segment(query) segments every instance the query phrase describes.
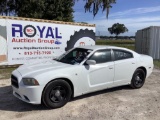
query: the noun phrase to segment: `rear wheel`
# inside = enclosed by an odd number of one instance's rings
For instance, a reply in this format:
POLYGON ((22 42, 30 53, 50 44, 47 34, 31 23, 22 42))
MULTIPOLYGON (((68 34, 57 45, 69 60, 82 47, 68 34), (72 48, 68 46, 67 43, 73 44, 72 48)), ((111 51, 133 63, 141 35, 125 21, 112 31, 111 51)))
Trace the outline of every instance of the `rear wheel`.
POLYGON ((58 108, 64 106, 70 99, 72 92, 71 88, 68 82, 67 82, 63 80, 60 79, 58 80, 53 81, 48 84, 47 85, 44 90, 43 93, 42 100, 45 105, 50 108, 58 108))
POLYGON ((131 87, 135 89, 136 89, 140 88, 144 85, 146 76, 144 71, 141 69, 137 69, 134 73, 134 74, 131 81, 131 87))

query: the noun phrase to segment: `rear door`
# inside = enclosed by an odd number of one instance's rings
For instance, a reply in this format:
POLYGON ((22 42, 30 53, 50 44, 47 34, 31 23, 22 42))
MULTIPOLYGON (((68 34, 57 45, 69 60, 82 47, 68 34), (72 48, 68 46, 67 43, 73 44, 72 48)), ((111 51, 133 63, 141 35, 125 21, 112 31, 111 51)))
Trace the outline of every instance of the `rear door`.
POLYGON ((130 52, 124 50, 120 50, 116 49, 117 50, 113 50, 115 62, 115 72, 114 83, 115 87, 117 85, 121 85, 129 83, 131 81, 133 74, 136 69, 136 60, 134 58, 133 54, 130 52))

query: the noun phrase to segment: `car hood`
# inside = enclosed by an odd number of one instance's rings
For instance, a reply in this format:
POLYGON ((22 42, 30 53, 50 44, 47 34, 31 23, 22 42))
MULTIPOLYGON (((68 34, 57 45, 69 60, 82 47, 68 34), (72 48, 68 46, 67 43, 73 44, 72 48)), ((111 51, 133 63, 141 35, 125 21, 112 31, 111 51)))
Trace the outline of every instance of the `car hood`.
POLYGON ((69 66, 73 66, 72 65, 59 62, 53 60, 51 61, 46 61, 29 64, 26 64, 21 66, 17 69, 19 73, 23 76, 30 74, 34 74, 35 72, 35 75, 38 71, 39 73, 43 72, 53 70, 64 68, 69 66))

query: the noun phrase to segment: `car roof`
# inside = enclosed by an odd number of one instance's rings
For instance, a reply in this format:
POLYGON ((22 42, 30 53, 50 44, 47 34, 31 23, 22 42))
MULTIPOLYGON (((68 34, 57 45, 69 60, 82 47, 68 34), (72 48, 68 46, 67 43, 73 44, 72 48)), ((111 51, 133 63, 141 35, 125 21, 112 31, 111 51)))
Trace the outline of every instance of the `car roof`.
POLYGON ((79 46, 78 48, 91 49, 92 50, 105 49, 123 49, 121 50, 125 49, 123 50, 129 50, 129 51, 131 50, 121 47, 112 46, 106 45, 95 45, 91 46, 79 46))
POLYGON ((130 52, 131 52, 135 55, 133 56, 137 56, 138 58, 139 54, 132 50, 126 48, 113 46, 105 45, 94 45, 92 46, 80 46, 76 48, 90 49, 94 51, 102 49, 115 49, 124 50, 130 52))

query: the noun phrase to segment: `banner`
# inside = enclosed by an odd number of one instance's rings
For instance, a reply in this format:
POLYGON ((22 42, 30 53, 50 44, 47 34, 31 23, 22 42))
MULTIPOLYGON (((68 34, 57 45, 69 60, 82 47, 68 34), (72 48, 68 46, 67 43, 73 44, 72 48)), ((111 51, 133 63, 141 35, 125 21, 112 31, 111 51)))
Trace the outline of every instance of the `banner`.
POLYGON ((7 23, 7 28, 8 48, 8 62, 10 65, 15 64, 24 64, 37 61, 40 60, 42 61, 52 59, 62 54, 66 51, 74 47, 82 45, 95 45, 95 27, 79 26, 72 25, 58 24, 53 23, 37 22, 30 21, 14 20, 9 20, 8 18, 7 23))

